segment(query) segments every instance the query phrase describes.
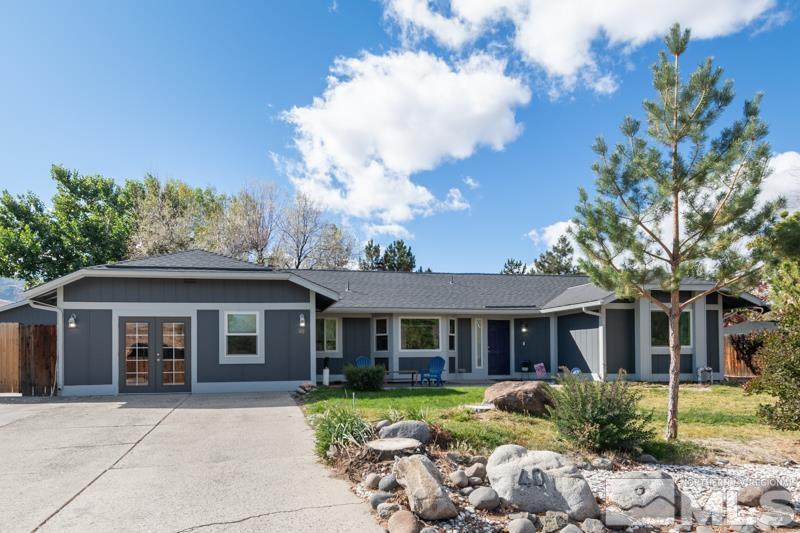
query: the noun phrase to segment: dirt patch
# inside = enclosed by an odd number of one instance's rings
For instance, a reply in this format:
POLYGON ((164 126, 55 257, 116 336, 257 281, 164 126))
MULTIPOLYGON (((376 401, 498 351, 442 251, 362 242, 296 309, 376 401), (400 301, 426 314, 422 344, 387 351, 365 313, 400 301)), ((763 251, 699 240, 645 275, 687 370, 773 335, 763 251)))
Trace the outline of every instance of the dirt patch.
POLYGON ((708 448, 719 458, 727 460, 734 464, 754 463, 777 464, 788 462, 800 463, 800 439, 792 437, 766 437, 750 440, 746 443, 737 440, 727 439, 693 439, 697 442, 708 448))

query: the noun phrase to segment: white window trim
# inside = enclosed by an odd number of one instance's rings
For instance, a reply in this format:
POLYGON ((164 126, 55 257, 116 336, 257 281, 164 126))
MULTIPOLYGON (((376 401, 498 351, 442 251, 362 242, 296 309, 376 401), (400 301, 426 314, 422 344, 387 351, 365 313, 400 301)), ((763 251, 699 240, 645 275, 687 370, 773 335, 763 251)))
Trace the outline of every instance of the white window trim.
POLYGON ((421 316, 402 316, 398 318, 398 344, 400 352, 409 353, 421 353, 442 352, 442 322, 441 317, 421 316), (402 320, 412 320, 414 319, 431 320, 436 320, 439 333, 438 338, 438 345, 436 348, 416 349, 407 349, 403 348, 402 327, 402 320))
MULTIPOLYGON (((323 338, 323 349, 321 350, 316 349, 316 339, 315 337, 314 342, 316 353, 322 356, 332 357, 340 353, 339 346, 339 340, 342 334, 341 327, 341 320, 337 317, 325 317, 317 316, 315 320, 321 320, 326 321, 330 320, 335 321, 335 329, 336 333, 335 344, 335 348, 332 350, 327 349, 324 334, 324 321, 322 330, 323 338)), ((317 335, 321 332, 315 330, 315 335, 317 335)))
POLYGON ((485 367, 486 355, 487 350, 485 348, 486 344, 486 334, 484 326, 484 320, 481 318, 473 319, 473 332, 473 363, 475 369, 481 370, 485 367), (480 365, 478 358, 478 350, 480 350, 481 357, 480 358, 480 365), (478 336, 478 332, 479 328, 481 333, 479 340, 478 336))
POLYGON ((458 320, 454 317, 448 317, 446 321, 447 343, 447 351, 450 353, 458 353, 458 320), (454 347, 451 351, 449 344, 449 338, 452 336, 454 339, 454 347), (450 332, 450 324, 452 321, 454 324, 454 329, 452 335, 450 332))
POLYGON ((389 331, 390 317, 375 317, 373 321, 373 352, 381 354, 388 353, 390 352, 389 335, 389 331), (377 339, 379 336, 387 338, 387 348, 384 350, 379 350, 377 347, 377 339), (382 334, 377 333, 377 322, 380 320, 384 320, 386 323, 386 332, 382 334))
MULTIPOLYGON (((247 310, 225 310, 221 312, 220 331, 219 364, 263 364, 265 361, 265 343, 263 317, 265 311, 249 309, 247 310), (227 317, 232 314, 248 314, 256 316, 256 329, 257 347, 256 354, 234 355, 227 355, 227 336, 231 335, 235 336, 238 334, 229 334, 227 331, 227 317)), ((251 334, 240 334, 250 336, 251 334)))
MULTIPOLYGON (((690 329, 689 327, 690 343, 687 345, 681 345, 681 353, 693 353, 694 333, 693 308, 687 308, 682 311, 682 313, 689 313, 689 319, 690 329)), ((665 346, 652 346, 652 313, 660 312, 663 313, 663 310, 651 307, 650 321, 651 320, 649 331, 650 330, 649 336, 650 336, 649 342, 652 355, 653 354, 670 354, 670 349, 669 345, 665 346)))

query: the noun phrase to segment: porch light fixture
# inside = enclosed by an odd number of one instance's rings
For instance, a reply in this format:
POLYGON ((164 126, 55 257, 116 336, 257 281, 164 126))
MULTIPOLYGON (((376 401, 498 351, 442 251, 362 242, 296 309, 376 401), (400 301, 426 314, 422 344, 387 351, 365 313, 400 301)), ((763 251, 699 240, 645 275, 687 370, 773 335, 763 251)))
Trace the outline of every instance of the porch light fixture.
POLYGON ((523 333, 527 333, 528 331, 527 323, 525 322, 524 321, 521 327, 521 332, 523 333))
POLYGON ((76 314, 73 313, 68 319, 68 328, 72 329, 77 327, 77 319, 76 314))
POLYGON ((301 329, 306 327, 306 321, 304 313, 300 313, 299 316, 299 326, 301 329))

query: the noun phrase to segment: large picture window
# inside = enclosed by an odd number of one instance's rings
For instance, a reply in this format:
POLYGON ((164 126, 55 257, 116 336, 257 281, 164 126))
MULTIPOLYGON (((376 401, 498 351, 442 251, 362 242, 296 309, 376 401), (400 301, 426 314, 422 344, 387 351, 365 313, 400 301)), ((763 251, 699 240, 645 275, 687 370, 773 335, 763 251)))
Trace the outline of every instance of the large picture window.
POLYGON ((440 349, 440 341, 439 318, 400 318, 400 346, 402 350, 428 350, 435 351, 440 349))
POLYGON ((337 320, 333 318, 318 318, 316 321, 316 351, 321 352, 337 352, 337 320))
MULTIPOLYGON (((669 320, 667 314, 662 311, 651 311, 651 346, 656 347, 669 347, 669 320)), ((692 338, 691 315, 690 311, 683 311, 680 318, 679 329, 680 339, 682 347, 688 347, 692 346, 692 338)))
POLYGON ((255 312, 225 312, 225 356, 258 356, 258 341, 259 313, 255 312))

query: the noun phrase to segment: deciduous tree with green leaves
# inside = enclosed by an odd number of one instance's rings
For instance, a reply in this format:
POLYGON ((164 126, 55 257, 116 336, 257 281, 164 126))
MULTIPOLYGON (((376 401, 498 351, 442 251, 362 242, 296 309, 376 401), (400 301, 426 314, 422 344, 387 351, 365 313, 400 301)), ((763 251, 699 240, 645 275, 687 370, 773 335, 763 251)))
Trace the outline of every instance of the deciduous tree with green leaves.
POLYGON ((615 291, 622 298, 644 298, 668 316, 670 361, 666 440, 677 439, 681 341, 679 328, 681 313, 696 301, 726 286, 736 289, 752 286, 760 265, 758 254, 752 253, 746 244, 766 231, 775 218, 777 203, 758 201, 762 181, 769 171, 770 148, 766 142, 767 126, 759 117, 760 94, 744 104, 744 116, 712 137, 711 127, 734 99, 732 81, 721 82, 722 72, 709 58, 686 78, 681 76, 680 59, 688 46, 690 33, 675 24, 665 38, 666 50, 653 68, 653 85, 658 98, 644 101, 647 124, 646 135, 640 132, 640 122, 628 116, 620 127, 625 140, 611 148, 599 137, 593 147, 599 158, 592 168, 597 176, 595 198, 581 188, 572 233, 585 256, 578 264, 596 284, 615 291), (708 264, 713 275, 709 288, 681 301, 679 288, 684 277, 701 262, 708 264), (650 293, 654 289, 669 292, 669 302, 663 302, 650 293))

